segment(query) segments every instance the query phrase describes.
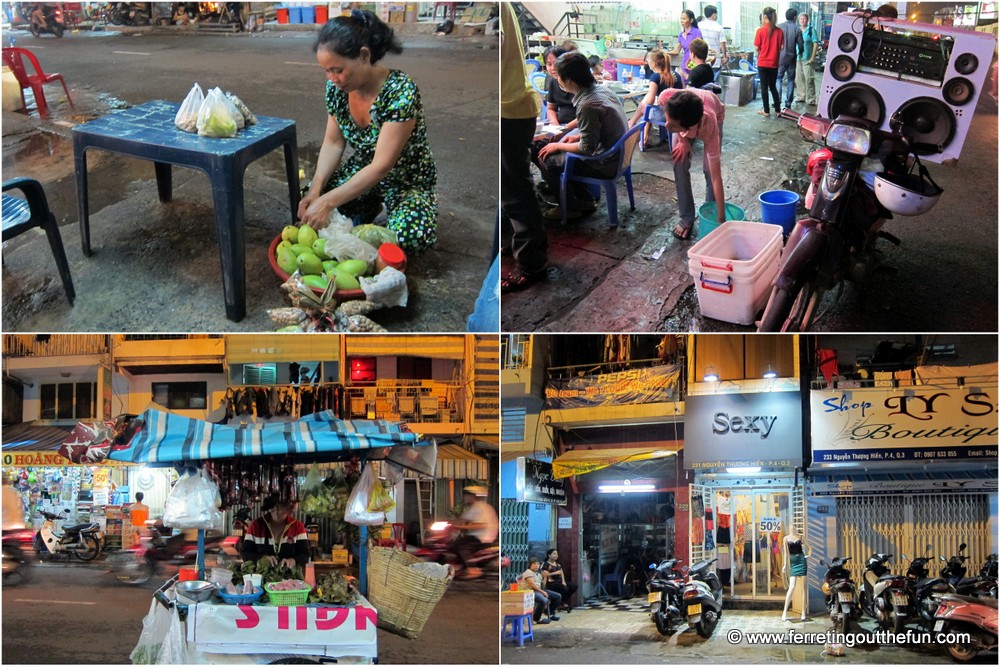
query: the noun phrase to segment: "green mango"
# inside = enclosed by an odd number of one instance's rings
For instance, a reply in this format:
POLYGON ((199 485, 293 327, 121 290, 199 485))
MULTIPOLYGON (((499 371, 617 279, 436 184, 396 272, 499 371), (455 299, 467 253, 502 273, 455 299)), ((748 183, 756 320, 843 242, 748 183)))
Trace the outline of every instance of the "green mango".
POLYGON ((283 247, 291 251, 293 243, 284 240, 279 243, 277 247, 279 248, 283 247))
POLYGON ((320 259, 310 252, 304 252, 297 257, 298 270, 304 275, 318 275, 322 273, 322 264, 320 259))
POLYGON ((318 236, 315 230, 304 224, 299 230, 297 240, 298 243, 312 248, 313 243, 317 240, 318 236))
POLYGON ((328 287, 329 281, 324 275, 305 275, 303 278, 303 283, 309 287, 324 290, 328 287))
POLYGON ((295 254, 288 248, 283 247, 279 245, 276 254, 277 263, 282 270, 289 274, 294 273, 298 267, 295 254))
POLYGON ((290 248, 294 255, 298 256, 307 253, 313 254, 310 247, 302 244, 296 243, 291 246, 290 248))
POLYGON ((337 289, 348 290, 353 290, 360 289, 360 284, 355 276, 337 267, 332 270, 332 276, 329 276, 335 280, 337 289))
POLYGON ((338 266, 338 261, 331 259, 329 259, 322 262, 323 270, 324 268, 324 273, 329 273, 332 268, 338 266))
POLYGON ((298 237, 299 231, 299 227, 290 225, 283 228, 281 235, 283 241, 287 241, 292 244, 296 243, 298 237))
POLYGON ((368 265, 364 260, 354 259, 342 261, 337 267, 354 276, 358 276, 363 274, 368 270, 368 265))
POLYGON ((311 247, 314 254, 322 260, 330 260, 330 257, 327 255, 325 250, 326 246, 326 239, 321 238, 317 238, 313 243, 311 247))

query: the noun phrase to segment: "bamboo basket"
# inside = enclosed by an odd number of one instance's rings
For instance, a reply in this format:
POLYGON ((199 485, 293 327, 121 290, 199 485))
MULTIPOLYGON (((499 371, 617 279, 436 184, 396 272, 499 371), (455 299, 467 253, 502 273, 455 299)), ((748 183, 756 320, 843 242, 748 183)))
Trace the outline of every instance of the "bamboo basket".
POLYGON ((418 558, 398 549, 382 547, 371 547, 369 551, 368 569, 369 589, 367 597, 377 611, 379 627, 409 639, 416 639, 436 605, 453 581, 453 571, 445 579, 437 579, 423 575, 408 566, 422 561, 418 558))

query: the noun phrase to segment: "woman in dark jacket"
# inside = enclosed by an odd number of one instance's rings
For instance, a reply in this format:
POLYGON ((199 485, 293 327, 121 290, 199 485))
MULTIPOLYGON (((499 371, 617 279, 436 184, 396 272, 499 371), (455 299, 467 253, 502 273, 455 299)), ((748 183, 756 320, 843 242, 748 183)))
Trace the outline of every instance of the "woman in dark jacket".
POLYGON ((271 496, 262 503, 263 515, 252 522, 246 533, 242 555, 245 560, 255 562, 261 559, 268 559, 273 563, 279 563, 287 568, 302 567, 310 560, 310 549, 306 528, 302 522, 294 518, 295 503, 291 501, 281 501, 275 496, 271 496))
MULTIPOLYGON (((557 549, 550 549, 546 554, 546 558, 540 569, 544 573, 543 575, 545 582, 544 586, 546 589, 553 590, 560 594, 567 613, 571 612, 573 606, 570 601, 570 597, 577 591, 578 585, 569 582, 560 563, 558 561, 558 553, 557 549)), ((554 613, 559 610, 551 610, 554 613)))

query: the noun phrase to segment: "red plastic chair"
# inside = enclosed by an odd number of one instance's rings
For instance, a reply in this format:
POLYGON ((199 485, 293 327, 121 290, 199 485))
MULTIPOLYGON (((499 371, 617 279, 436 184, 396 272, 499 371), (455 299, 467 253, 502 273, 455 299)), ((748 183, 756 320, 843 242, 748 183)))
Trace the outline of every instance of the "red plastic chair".
POLYGON ((31 88, 34 94, 37 108, 41 118, 47 118, 48 110, 43 88, 45 84, 58 80, 62 84, 71 108, 75 108, 64 79, 60 73, 45 73, 42 69, 36 56, 29 50, 18 47, 2 48, 3 61, 13 72, 20 85, 23 107, 27 111, 27 105, 24 93, 25 88, 31 88), (25 58, 30 62, 35 74, 29 74, 24 62, 25 58))
POLYGON ((406 529, 404 523, 391 523, 392 534, 392 538, 380 538, 378 541, 378 546, 398 548, 406 552, 406 529))

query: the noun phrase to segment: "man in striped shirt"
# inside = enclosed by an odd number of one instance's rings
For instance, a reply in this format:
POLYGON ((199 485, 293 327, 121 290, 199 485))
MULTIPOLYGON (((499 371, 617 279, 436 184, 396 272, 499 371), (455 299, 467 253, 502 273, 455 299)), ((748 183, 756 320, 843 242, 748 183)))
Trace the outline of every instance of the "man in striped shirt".
MULTIPOLYGON (((578 132, 546 145, 539 152, 539 161, 543 177, 553 192, 559 192, 561 174, 565 165, 565 152, 591 156, 609 150, 628 131, 628 123, 621 100, 607 87, 597 85, 586 57, 575 50, 559 57, 556 65, 558 85, 574 95, 573 102, 578 123, 578 132)), ((567 184, 566 219, 576 219, 596 209, 596 203, 585 184, 572 181, 567 184)), ((581 161, 574 166, 575 173, 598 178, 610 178, 616 173, 621 156, 616 154, 600 161, 581 161)), ((545 211, 543 218, 550 220, 561 220, 562 213, 558 206, 545 211)))

